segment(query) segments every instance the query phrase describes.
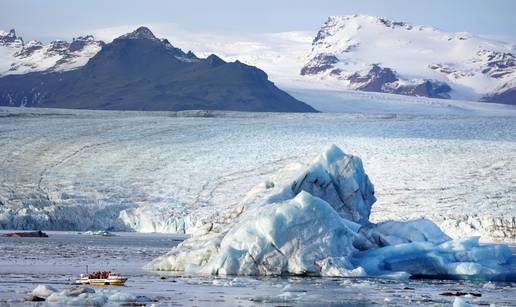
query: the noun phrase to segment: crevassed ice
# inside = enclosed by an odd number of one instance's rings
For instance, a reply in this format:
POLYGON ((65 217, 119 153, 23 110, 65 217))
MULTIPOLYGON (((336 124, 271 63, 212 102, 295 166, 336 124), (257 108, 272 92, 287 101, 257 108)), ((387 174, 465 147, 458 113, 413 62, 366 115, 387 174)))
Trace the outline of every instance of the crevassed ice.
POLYGON ((187 213, 182 212, 178 213, 176 208, 169 206, 166 204, 154 204, 150 205, 145 205, 138 207, 133 207, 120 211, 119 218, 124 225, 130 229, 139 232, 149 233, 154 232, 179 233, 186 233, 189 229, 194 227, 196 224, 187 213))
POLYGON ((375 200, 374 189, 365 172, 361 161, 358 157, 346 154, 333 145, 308 166, 290 166, 280 171, 270 180, 254 188, 232 213, 199 229, 195 234, 167 254, 156 259, 147 265, 147 269, 179 271, 195 274, 234 275, 304 275, 327 276, 377 276, 393 278, 407 278, 411 276, 430 276, 495 280, 514 280, 516 263, 507 245, 479 244, 478 236, 461 240, 452 240, 431 221, 423 219, 405 222, 391 221, 375 224, 369 222, 369 213, 375 200))

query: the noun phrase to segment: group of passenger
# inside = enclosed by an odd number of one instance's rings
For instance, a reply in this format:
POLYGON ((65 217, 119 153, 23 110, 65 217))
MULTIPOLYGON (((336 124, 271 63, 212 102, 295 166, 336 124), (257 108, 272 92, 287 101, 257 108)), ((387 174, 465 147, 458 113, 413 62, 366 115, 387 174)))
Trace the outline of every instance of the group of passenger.
POLYGON ((89 279, 107 279, 109 276, 111 272, 105 271, 101 271, 103 272, 93 272, 89 274, 89 279))

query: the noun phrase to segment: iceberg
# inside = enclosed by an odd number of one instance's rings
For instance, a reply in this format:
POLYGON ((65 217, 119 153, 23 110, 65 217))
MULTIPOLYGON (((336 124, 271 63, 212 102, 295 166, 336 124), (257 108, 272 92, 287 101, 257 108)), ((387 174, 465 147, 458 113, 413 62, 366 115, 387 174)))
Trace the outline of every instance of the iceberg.
POLYGON ((454 241, 431 221, 424 219, 409 221, 391 221, 375 224, 369 221, 370 210, 375 201, 374 188, 366 173, 360 158, 347 154, 333 144, 309 165, 293 164, 281 170, 269 180, 253 188, 233 211, 199 228, 191 237, 172 249, 169 253, 150 262, 145 267, 150 270, 177 271, 189 274, 216 275, 289 275, 308 276, 409 278, 414 277, 472 279, 514 281, 516 274, 516 260, 506 245, 480 244, 478 236, 454 241))

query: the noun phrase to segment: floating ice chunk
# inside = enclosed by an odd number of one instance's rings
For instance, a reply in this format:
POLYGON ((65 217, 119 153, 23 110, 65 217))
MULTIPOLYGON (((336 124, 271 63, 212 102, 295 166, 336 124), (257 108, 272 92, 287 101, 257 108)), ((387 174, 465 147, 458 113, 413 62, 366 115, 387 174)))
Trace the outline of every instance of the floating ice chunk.
POLYGON ((84 286, 76 286, 78 287, 74 287, 68 290, 67 291, 66 295, 69 296, 78 296, 84 293, 95 293, 95 291, 92 287, 84 286))
POLYGON ((78 306, 101 306, 107 304, 111 305, 126 304, 134 304, 140 302, 147 302, 151 300, 146 297, 138 297, 128 293, 116 290, 108 289, 101 289, 97 291, 90 287, 84 286, 79 286, 59 291, 52 287, 47 285, 39 285, 32 291, 32 295, 35 296, 46 299, 46 301, 52 304, 57 304, 65 306, 69 305, 78 306))
POLYGON ((62 290, 64 291, 54 293, 47 298, 47 302, 54 304, 66 305, 79 306, 101 306, 107 304, 109 300, 107 296, 103 292, 93 293, 84 293, 77 296, 69 296, 67 290, 62 290))
POLYGON ((464 299, 459 297, 455 297, 453 304, 453 307, 468 307, 472 306, 471 304, 467 303, 464 299))
POLYGON ((237 278, 229 279, 214 279, 212 283, 216 286, 231 287, 247 287, 254 283, 256 281, 253 279, 244 278, 240 277, 235 277, 237 278))
POLYGON ((467 239, 450 241, 437 245, 430 242, 419 242, 400 244, 373 249, 357 253, 353 259, 353 264, 364 268, 369 276, 379 276, 393 272, 404 272, 417 276, 463 278, 490 280, 511 280, 514 276, 514 259, 508 247, 504 245, 480 245, 477 237, 467 239))
POLYGON ((118 291, 111 291, 106 293, 108 297, 108 301, 111 303, 112 302, 122 302, 120 303, 134 302, 138 301, 138 297, 132 294, 124 292, 118 291))
POLYGON ((321 276, 332 277, 363 277, 367 276, 366 271, 361 267, 350 269, 350 265, 346 258, 342 259, 343 258, 337 258, 329 257, 317 262, 317 265, 321 267, 320 274, 321 276))
POLYGON ((81 234, 95 236, 101 236, 108 237, 117 236, 117 235, 108 231, 99 230, 97 231, 88 231, 80 233, 77 234, 81 234))
POLYGON ((42 298, 46 298, 48 297, 55 292, 57 292, 57 290, 51 286, 47 285, 40 284, 32 291, 32 295, 42 298))

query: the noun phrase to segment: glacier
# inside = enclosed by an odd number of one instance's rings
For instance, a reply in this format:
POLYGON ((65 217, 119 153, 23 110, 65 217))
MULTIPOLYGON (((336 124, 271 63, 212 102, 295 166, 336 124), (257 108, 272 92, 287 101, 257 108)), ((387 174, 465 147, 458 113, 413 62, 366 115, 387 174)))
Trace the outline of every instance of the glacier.
POLYGON ((191 233, 237 205, 250 189, 271 176, 280 168, 293 161, 306 163, 313 159, 323 145, 334 143, 355 153, 367 162, 368 175, 375 182, 375 195, 378 199, 371 209, 370 222, 379 223, 390 220, 411 220, 425 218, 432 220, 451 237, 481 236, 481 242, 514 242, 516 235, 516 222, 512 205, 516 196, 514 170, 516 166, 516 121, 511 117, 472 116, 468 111, 461 117, 447 115, 367 114, 262 114, 201 111, 175 112, 113 112, 48 109, 0 108, 0 229, 86 230, 191 233))
POLYGON ((169 253, 152 261, 145 267, 150 270, 178 271, 190 274, 215 275, 283 275, 350 277, 364 277, 368 276, 394 278, 424 277, 516 281, 516 259, 506 245, 480 244, 478 236, 454 241, 430 221, 423 219, 405 222, 391 221, 375 224, 369 221, 370 210, 375 201, 374 188, 365 172, 360 158, 346 154, 334 144, 317 157, 311 164, 285 168, 270 179, 252 189, 232 213, 201 228, 191 237, 172 249, 169 253))

